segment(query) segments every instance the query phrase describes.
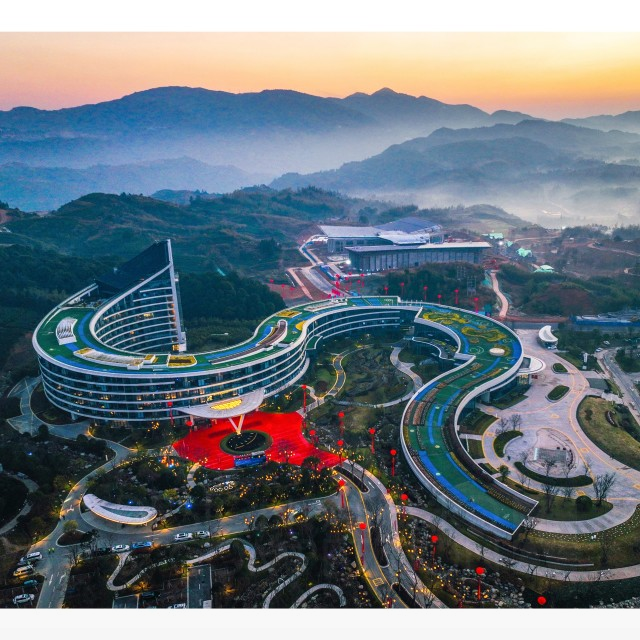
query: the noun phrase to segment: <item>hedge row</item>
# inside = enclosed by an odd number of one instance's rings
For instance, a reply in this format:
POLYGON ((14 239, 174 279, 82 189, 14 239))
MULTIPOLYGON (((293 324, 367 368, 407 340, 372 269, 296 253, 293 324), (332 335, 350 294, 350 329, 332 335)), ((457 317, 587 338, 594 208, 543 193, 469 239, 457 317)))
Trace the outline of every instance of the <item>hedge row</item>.
POLYGON ((515 430, 510 430, 512 431, 507 431, 500 434, 496 437, 493 444, 496 454, 500 457, 504 457, 504 449, 508 442, 518 437, 523 435, 521 431, 515 430))
POLYGON ((542 475, 535 472, 526 467, 521 461, 516 461, 515 464, 516 468, 528 477, 539 482, 557 486, 571 486, 576 487, 589 485, 593 482, 591 477, 584 475, 566 478, 564 477, 560 478, 542 475))

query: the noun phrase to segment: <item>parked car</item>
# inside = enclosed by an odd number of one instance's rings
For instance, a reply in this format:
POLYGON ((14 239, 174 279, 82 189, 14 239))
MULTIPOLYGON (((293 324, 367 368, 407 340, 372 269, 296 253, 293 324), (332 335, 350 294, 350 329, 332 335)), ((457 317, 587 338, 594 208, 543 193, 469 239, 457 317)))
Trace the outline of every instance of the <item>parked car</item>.
POLYGON ((23 566, 19 567, 13 572, 13 576, 16 577, 23 577, 31 574, 34 573, 34 567, 31 565, 26 565, 28 566, 23 566))
POLYGON ((13 604, 16 605, 24 604, 33 602, 34 598, 35 598, 33 594, 18 594, 20 595, 16 595, 13 599, 13 604))
POLYGON ((158 596, 158 592, 154 591, 146 591, 142 593, 141 592, 140 598, 145 599, 150 599, 155 598, 158 596))
POLYGON ((29 579, 24 582, 22 586, 28 588, 37 588, 39 584, 37 580, 33 579, 29 579))
POLYGON ((183 609, 187 608, 187 607, 186 603, 179 603, 171 605, 170 605, 166 608, 175 609, 183 609))
POLYGON ((94 554, 95 555, 97 556, 109 554, 112 552, 111 548, 107 547, 100 547, 95 549, 94 554))
POLYGON ((125 544, 120 544, 112 547, 111 550, 114 553, 118 553, 125 552, 130 550, 130 546, 125 544))
POLYGON ((152 542, 150 541, 144 541, 142 542, 136 542, 132 543, 131 548, 133 550, 147 549, 152 547, 152 542))
POLYGON ((28 554, 20 559, 20 562, 26 561, 28 563, 33 563, 42 560, 42 553, 40 552, 33 552, 28 554))
POLYGON ((600 347, 599 347, 595 349, 595 352, 601 352, 603 349, 600 347))
POLYGON ((195 531, 195 537, 198 538, 204 539, 205 538, 210 538, 210 532, 206 530, 195 531))
POLYGON ((193 538, 193 533, 188 532, 190 533, 179 533, 175 534, 174 539, 176 541, 181 541, 192 540, 193 538))

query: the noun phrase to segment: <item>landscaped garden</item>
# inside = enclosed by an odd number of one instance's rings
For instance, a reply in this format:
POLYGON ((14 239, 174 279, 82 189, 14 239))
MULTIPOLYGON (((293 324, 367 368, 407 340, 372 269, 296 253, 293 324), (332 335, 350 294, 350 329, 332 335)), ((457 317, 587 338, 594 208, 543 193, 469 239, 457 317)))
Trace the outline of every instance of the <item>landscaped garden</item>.
POLYGON ((552 368, 553 372, 561 374, 568 373, 567 369, 563 364, 559 363, 553 363, 552 368))
POLYGON ((411 380, 392 365, 389 357, 391 350, 390 346, 372 345, 367 346, 350 353, 343 359, 342 363, 346 376, 346 380, 343 390, 339 396, 341 400, 370 404, 379 404, 400 398, 413 388, 411 380))
POLYGON ((482 435, 497 419, 497 417, 483 412, 478 409, 474 409, 464 416, 459 422, 459 434, 465 434, 482 435))
POLYGON ((30 545, 34 539, 48 534, 58 522, 62 501, 75 482, 97 467, 105 464, 105 457, 113 455, 102 440, 92 440, 80 435, 76 441, 63 440, 49 434, 45 425, 40 428, 36 437, 18 433, 5 423, 0 423, 0 462, 6 470, 15 474, 22 473, 38 484, 38 490, 30 494, 31 511, 27 514, 19 517, 17 527, 7 535, 13 544, 30 545))
POLYGON ((626 406, 621 404, 616 404, 594 396, 585 397, 578 407, 577 416, 581 427, 587 436, 594 444, 620 462, 635 469, 640 470, 640 428, 635 419, 626 406))

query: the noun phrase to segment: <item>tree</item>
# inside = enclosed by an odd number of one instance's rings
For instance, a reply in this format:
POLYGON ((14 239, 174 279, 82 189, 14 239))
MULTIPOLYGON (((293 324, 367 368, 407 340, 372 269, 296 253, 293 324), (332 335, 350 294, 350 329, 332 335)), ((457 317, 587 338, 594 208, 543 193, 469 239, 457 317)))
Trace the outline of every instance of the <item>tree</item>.
POLYGON ((499 435, 509 430, 509 422, 505 417, 501 417, 499 420, 498 425, 496 429, 496 434, 499 435))
POLYGON ((511 428, 511 430, 519 430, 521 426, 522 422, 522 416, 519 414, 514 414, 510 417, 509 421, 511 428))
POLYGON ((592 507, 592 500, 589 496, 585 495, 580 495, 576 500, 576 507, 578 511, 585 512, 590 511, 592 507))
POLYGON ((63 529, 64 533, 72 533, 77 531, 78 529, 78 523, 74 520, 69 520, 64 522, 63 529))
POLYGON ((502 482, 505 482, 508 476, 510 475, 511 471, 507 465, 503 464, 499 466, 499 470, 500 476, 502 482))
POLYGON ((617 477, 616 472, 612 472, 596 476, 593 485, 595 496, 597 500, 597 506, 600 506, 603 500, 605 500, 610 490, 616 481, 617 477))
POLYGON ((524 533, 524 542, 532 532, 537 528, 538 524, 538 519, 529 515, 523 520, 521 526, 524 533))
POLYGON ((191 490, 190 493, 191 497, 195 500, 202 500, 206 495, 206 490, 204 486, 200 484, 196 484, 191 490))

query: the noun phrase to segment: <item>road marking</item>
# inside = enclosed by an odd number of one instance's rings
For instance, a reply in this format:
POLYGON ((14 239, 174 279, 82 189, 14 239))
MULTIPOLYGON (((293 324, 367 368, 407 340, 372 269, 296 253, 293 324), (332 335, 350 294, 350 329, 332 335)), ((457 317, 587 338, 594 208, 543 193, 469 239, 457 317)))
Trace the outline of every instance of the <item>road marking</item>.
POLYGON ((579 451, 582 453, 587 453, 591 450, 590 449, 585 447, 586 448, 581 448, 579 451))
POLYGON ((377 587, 381 586, 384 582, 385 581, 381 578, 376 578, 372 580, 372 584, 377 587))

